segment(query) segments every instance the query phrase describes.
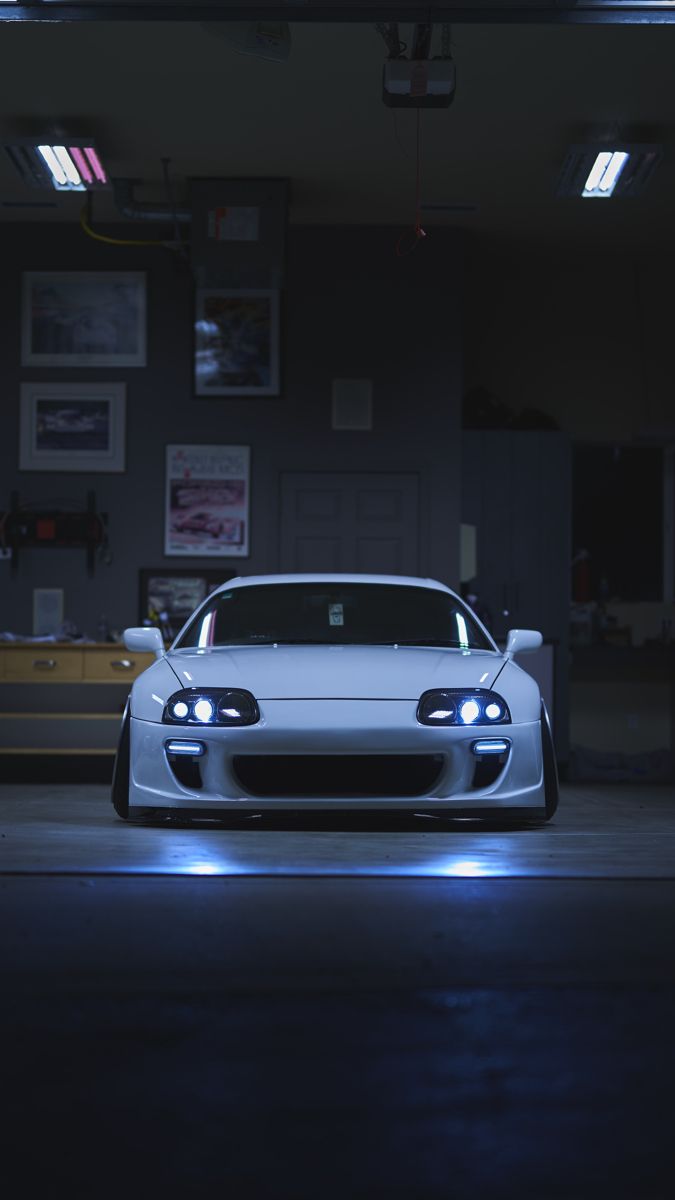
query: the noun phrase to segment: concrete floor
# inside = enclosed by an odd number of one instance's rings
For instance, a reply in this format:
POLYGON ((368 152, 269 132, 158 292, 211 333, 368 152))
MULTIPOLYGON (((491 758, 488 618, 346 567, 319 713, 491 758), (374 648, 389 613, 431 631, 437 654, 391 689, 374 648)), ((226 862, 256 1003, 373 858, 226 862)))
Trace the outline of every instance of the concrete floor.
POLYGON ((673 878, 675 859, 675 788, 671 785, 563 786, 561 805, 553 822, 541 828, 506 832, 471 822, 447 822, 426 817, 333 813, 293 816, 235 817, 223 823, 133 825, 118 819, 110 806, 108 786, 98 784, 22 785, 0 785, 0 832, 3 872, 37 874, 71 873, 102 874, 353 876, 508 876, 576 878, 673 878))
POLYGON ((206 1189, 234 1198, 412 1198, 572 1200, 672 1200, 675 1176, 673 1080, 675 1076, 675 790, 671 787, 567 787, 555 822, 543 829, 502 832, 417 820, 340 818, 256 821, 215 827, 133 827, 116 820, 100 785, 0 787, 0 933, 3 969, 0 1010, 3 1039, 3 1163, 7 1179, 20 1172, 21 1195, 67 1187, 74 1196, 199 1195, 206 1189))

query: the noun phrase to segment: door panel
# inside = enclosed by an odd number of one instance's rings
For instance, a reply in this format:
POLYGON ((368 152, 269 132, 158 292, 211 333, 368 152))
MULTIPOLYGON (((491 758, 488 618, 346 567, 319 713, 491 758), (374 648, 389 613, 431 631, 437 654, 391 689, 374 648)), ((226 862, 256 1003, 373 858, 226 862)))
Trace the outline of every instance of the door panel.
POLYGON ((357 520, 371 520, 401 521, 401 495, 400 491, 387 490, 375 491, 371 489, 361 489, 357 494, 357 520))
POLYGON ((419 539, 418 476, 413 473, 376 473, 299 472, 283 474, 281 480, 281 571, 350 571, 370 573, 399 573, 416 575, 419 571, 419 539))
MULTIPOLYGON (((333 538, 299 537, 295 544, 296 564, 292 569, 296 571, 307 572, 341 571, 341 543, 339 538, 333 538)), ((282 566, 282 570, 290 569, 282 566)))
POLYGON ((332 489, 327 489, 323 491, 313 488, 302 488, 296 494, 296 516, 298 520, 338 520, 340 515, 340 493, 332 489))
POLYGON ((356 541, 356 570, 360 572, 392 574, 404 573, 401 568, 401 546, 399 540, 394 538, 387 539, 361 538, 356 541))

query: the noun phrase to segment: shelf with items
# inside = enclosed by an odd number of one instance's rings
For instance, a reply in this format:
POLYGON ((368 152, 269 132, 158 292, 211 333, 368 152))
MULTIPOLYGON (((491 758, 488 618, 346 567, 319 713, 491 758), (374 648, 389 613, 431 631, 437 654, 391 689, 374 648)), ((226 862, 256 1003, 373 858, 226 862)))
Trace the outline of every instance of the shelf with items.
POLYGON ((0 646, 0 755, 99 755, 115 753, 123 709, 132 681, 155 660, 152 654, 133 654, 118 644, 13 643, 0 646))

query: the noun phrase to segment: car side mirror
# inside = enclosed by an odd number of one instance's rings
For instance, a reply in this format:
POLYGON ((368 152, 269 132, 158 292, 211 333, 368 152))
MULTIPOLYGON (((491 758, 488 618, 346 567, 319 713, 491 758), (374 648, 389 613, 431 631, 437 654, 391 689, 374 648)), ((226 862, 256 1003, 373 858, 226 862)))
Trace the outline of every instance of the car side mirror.
POLYGON ((154 653, 156 658, 162 658, 165 652, 163 638, 160 630, 153 626, 144 626, 142 627, 133 627, 125 629, 123 635, 124 643, 127 649, 137 652, 147 652, 154 653))
POLYGON ((543 638, 541 632, 533 630, 523 629, 512 629, 508 631, 505 657, 513 658, 515 654, 532 652, 540 648, 543 643, 543 638))

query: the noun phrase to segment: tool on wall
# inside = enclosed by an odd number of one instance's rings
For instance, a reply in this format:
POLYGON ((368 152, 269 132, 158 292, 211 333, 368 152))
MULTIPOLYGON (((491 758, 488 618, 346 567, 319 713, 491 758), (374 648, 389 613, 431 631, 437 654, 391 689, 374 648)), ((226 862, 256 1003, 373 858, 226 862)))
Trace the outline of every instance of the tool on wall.
POLYGON ((107 514, 97 511, 95 491, 87 491, 86 509, 67 509, 51 505, 20 503, 18 492, 11 492, 8 510, 0 514, 0 546, 11 551, 11 570, 17 571, 20 551, 30 548, 56 547, 61 548, 85 548, 88 574, 93 575, 96 551, 107 547, 107 514))

